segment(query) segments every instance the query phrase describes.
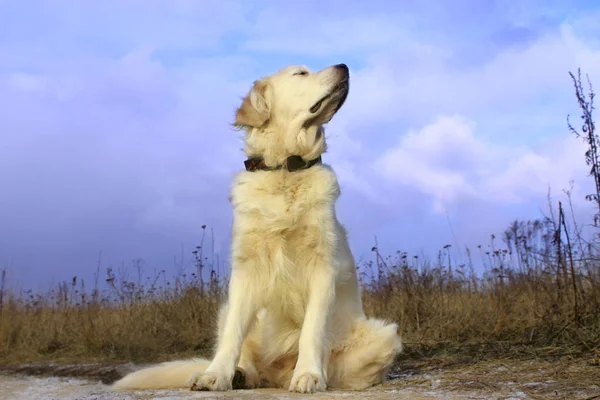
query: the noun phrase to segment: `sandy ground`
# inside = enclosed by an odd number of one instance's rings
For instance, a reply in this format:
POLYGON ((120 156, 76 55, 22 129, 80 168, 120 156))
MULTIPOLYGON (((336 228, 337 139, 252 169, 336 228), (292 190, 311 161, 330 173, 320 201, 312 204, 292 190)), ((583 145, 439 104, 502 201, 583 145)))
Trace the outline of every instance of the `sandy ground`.
POLYGON ((7 368, 0 367, 0 400, 44 400, 48 399, 81 400, 126 400, 223 399, 340 399, 344 398, 413 400, 436 399, 480 399, 525 400, 534 399, 600 400, 600 366, 590 364, 586 359, 561 358, 552 360, 500 360, 465 363, 440 359, 399 363, 391 373, 387 382, 371 389, 359 392, 331 391, 310 395, 293 394, 283 390, 249 390, 220 393, 194 392, 186 390, 134 391, 114 391, 107 385, 132 368, 132 365, 95 365, 33 364, 7 368))

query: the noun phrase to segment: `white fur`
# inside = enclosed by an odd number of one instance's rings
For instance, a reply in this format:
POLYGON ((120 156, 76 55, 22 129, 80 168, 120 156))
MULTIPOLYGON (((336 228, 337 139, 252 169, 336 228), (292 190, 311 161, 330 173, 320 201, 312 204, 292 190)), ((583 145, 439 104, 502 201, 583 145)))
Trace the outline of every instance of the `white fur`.
MULTIPOLYGON (((308 169, 291 172, 287 170, 240 172, 233 182, 230 199, 234 215, 231 256, 232 264, 228 303, 222 308, 219 318, 218 343, 213 361, 199 360, 168 362, 132 373, 114 384, 115 388, 128 389, 187 387, 198 390, 228 390, 234 388, 232 381, 237 368, 244 375, 243 388, 266 387, 284 387, 296 392, 310 393, 331 388, 362 389, 382 382, 395 357, 403 349, 396 324, 367 318, 363 310, 354 260, 348 245, 346 233, 336 216, 335 202, 341 192, 335 174, 329 166, 318 164, 308 169)), ((281 165, 289 155, 301 155, 306 161, 320 156, 326 149, 323 125, 331 119, 344 100, 346 91, 331 93, 334 87, 348 77, 347 68, 332 66, 314 73, 302 66, 290 66, 256 82, 238 110, 234 125, 246 129, 245 154, 262 157, 268 166, 281 165), (315 113, 310 109, 327 94, 331 94, 315 113)))

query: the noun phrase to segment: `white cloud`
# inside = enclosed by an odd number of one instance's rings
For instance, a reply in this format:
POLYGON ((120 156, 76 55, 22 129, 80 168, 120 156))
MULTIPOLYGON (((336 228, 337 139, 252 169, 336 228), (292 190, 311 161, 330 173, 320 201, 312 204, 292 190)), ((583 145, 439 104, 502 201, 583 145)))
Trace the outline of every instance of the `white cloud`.
MULTIPOLYGON (((399 144, 385 152, 374 164, 374 168, 389 182, 413 188, 433 199, 435 212, 443 212, 449 204, 477 199, 483 199, 496 206, 509 203, 524 203, 539 200, 546 194, 549 186, 555 190, 568 189, 570 179, 585 177, 586 169, 583 158, 586 144, 572 137, 566 136, 558 140, 552 140, 538 149, 505 146, 488 142, 478 137, 475 123, 461 116, 443 116, 418 131, 412 131, 400 137, 399 144)), ((580 188, 576 187, 575 195, 581 194, 580 188)))
POLYGON ((461 164, 471 164, 479 159, 482 154, 482 144, 476 141, 472 134, 472 123, 461 117, 441 117, 437 121, 417 132, 413 131, 402 137, 398 146, 387 151, 374 163, 375 168, 380 171, 384 178, 402 185, 411 186, 434 198, 436 210, 442 210, 442 202, 454 201, 458 196, 474 195, 475 188, 468 178, 469 170, 465 168, 460 168, 461 164))
POLYGON ((463 63, 455 59, 452 50, 414 41, 409 51, 401 46, 393 46, 370 56, 366 67, 353 71, 351 93, 347 106, 349 119, 358 124, 364 123, 365 119, 394 123, 398 121, 423 123, 438 114, 460 114, 476 117, 485 115, 494 118, 498 118, 518 115, 521 120, 529 119, 542 109, 544 118, 556 118, 555 110, 560 110, 562 120, 572 102, 571 86, 568 71, 575 71, 579 66, 592 77, 600 77, 600 49, 590 40, 575 33, 574 25, 564 24, 555 30, 549 30, 537 40, 518 46, 506 48, 484 63, 469 65, 468 60, 463 63), (458 61, 460 67, 454 66, 458 61))
MULTIPOLYGON (((568 113, 579 115, 568 71, 574 71, 579 66, 593 78, 600 77, 600 50, 594 41, 577 30, 579 19, 572 19, 553 29, 547 29, 535 40, 508 47, 482 63, 456 68, 453 50, 415 41, 407 52, 396 46, 373 52, 365 68, 352 70, 351 92, 346 105, 334 123, 342 125, 346 139, 358 143, 362 151, 346 154, 340 165, 372 164, 377 174, 388 183, 365 185, 373 198, 383 198, 388 186, 413 189, 432 198, 435 211, 444 210, 444 205, 484 200, 497 207, 510 204, 544 204, 549 185, 556 192, 568 187, 570 179, 575 181, 574 200, 581 199, 588 189, 587 169, 583 157, 585 145, 568 133, 565 118, 568 113)), ((373 181, 365 178, 373 174, 373 170, 344 168, 345 180, 356 185, 373 181)), ((517 16, 518 24, 525 23, 517 16)))
POLYGON ((482 193, 486 193, 490 201, 524 202, 528 200, 543 198, 547 193, 549 186, 554 191, 569 189, 569 181, 574 181, 576 185, 574 189, 574 202, 582 205, 583 197, 590 188, 591 181, 586 177, 589 170, 584 161, 584 154, 587 149, 586 144, 582 141, 565 133, 564 137, 547 141, 537 149, 529 149, 517 156, 505 158, 502 168, 489 176, 480 185, 482 193))

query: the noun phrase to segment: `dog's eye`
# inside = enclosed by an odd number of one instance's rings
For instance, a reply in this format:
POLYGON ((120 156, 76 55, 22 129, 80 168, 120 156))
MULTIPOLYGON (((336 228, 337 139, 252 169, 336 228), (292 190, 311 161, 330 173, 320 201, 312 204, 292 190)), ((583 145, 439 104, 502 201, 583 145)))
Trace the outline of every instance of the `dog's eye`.
POLYGON ((308 72, 306 71, 299 71, 293 74, 294 75, 299 75, 301 76, 308 75, 308 72))

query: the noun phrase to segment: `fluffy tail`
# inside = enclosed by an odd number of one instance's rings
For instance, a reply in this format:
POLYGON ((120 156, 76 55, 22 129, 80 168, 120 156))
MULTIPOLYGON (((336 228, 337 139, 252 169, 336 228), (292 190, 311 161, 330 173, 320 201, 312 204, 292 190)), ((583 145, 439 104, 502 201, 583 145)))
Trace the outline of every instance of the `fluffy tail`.
POLYGON ((130 373, 114 383, 112 387, 116 389, 167 389, 188 388, 188 380, 192 374, 204 371, 208 366, 210 361, 203 359, 190 359, 192 360, 166 362, 130 373))

